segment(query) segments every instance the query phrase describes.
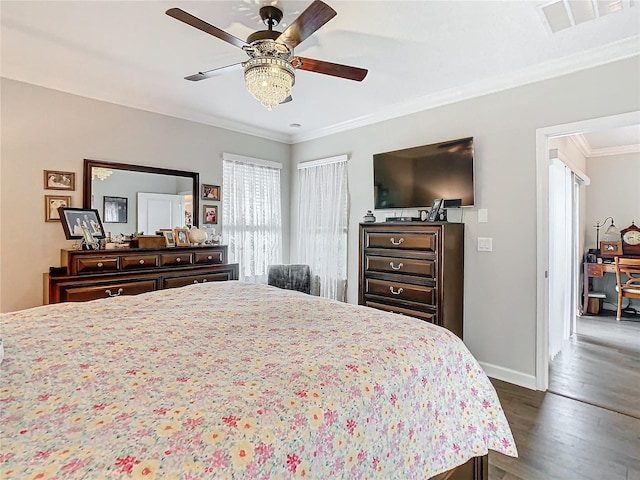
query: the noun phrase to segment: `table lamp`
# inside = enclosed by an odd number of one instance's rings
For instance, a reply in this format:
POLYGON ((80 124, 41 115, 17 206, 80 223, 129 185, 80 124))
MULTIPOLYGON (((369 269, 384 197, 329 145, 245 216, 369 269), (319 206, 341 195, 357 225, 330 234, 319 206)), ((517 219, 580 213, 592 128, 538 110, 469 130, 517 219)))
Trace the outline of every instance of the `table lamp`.
POLYGON ((596 249, 599 253, 599 236, 600 228, 603 227, 608 220, 611 220, 611 224, 604 233, 606 235, 619 235, 620 233, 615 225, 613 217, 607 217, 601 222, 597 221, 595 226, 596 230, 596 249))

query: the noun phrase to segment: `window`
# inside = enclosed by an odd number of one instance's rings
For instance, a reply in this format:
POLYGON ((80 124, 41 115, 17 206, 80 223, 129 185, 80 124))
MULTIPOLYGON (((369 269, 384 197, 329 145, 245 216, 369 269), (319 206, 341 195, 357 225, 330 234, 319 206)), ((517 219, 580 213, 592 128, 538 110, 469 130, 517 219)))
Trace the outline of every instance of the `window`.
POLYGON ((224 241, 228 246, 229 262, 239 263, 240 273, 240 280, 258 283, 266 283, 268 265, 282 263, 282 225, 280 175, 281 165, 276 163, 224 153, 223 158, 222 219, 224 241))
POLYGON ((298 194, 299 202, 297 240, 298 238, 297 263, 308 264, 314 278, 319 284, 319 294, 323 297, 346 301, 347 263, 348 199, 347 168, 347 157, 345 155, 328 159, 298 164, 299 188, 298 194))

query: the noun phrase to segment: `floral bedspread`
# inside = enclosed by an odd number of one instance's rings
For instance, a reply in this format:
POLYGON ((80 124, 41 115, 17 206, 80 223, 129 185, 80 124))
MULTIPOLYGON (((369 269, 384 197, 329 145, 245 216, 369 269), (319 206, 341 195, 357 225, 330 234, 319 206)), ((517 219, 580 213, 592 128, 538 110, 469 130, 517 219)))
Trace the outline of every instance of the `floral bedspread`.
POLYGON ((275 288, 232 281, 202 284, 132 296, 46 306, 0 316, 5 355, 0 382, 0 478, 21 479, 240 479, 339 478, 422 479, 443 472, 491 449, 514 456, 517 450, 493 386, 462 342, 450 332, 419 320, 275 288))

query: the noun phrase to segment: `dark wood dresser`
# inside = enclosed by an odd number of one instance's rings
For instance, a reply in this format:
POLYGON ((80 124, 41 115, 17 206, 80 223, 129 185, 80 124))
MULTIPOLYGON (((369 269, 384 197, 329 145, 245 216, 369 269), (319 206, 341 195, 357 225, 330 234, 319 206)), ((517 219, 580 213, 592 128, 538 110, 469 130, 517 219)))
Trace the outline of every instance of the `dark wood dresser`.
POLYGON ((463 332, 464 237, 464 223, 408 223, 404 222, 396 223, 360 223, 359 266, 359 304, 396 313, 413 316, 446 328, 462 338, 463 332))
POLYGON ((61 269, 52 269, 65 271, 63 275, 47 274, 48 287, 45 292, 45 303, 55 303, 81 301, 124 295, 133 295, 160 289, 179 287, 195 283, 215 281, 237 280, 239 272, 238 264, 227 264, 227 246, 223 245, 209 246, 146 248, 132 248, 108 250, 61 250, 61 259, 61 269))

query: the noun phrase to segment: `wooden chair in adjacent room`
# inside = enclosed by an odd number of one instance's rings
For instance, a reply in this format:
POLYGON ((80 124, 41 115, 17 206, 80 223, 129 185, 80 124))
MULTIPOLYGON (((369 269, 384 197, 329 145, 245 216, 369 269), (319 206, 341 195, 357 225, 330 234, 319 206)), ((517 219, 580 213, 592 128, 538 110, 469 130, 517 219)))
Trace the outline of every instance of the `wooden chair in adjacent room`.
POLYGON ((615 263, 616 271, 617 311, 616 319, 621 320, 622 305, 623 298, 636 298, 640 299, 640 258, 619 257, 615 256, 615 263))

